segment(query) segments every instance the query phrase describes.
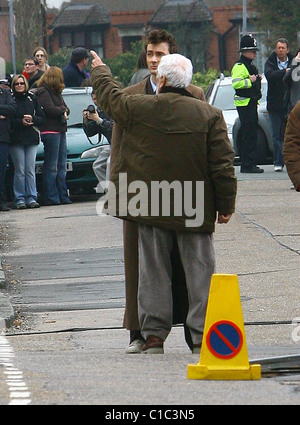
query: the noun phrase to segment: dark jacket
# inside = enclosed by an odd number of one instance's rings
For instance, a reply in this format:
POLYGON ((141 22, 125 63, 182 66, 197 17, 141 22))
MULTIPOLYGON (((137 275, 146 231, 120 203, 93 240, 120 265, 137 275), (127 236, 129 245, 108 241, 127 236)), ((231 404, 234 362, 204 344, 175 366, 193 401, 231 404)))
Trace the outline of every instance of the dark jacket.
POLYGON ((300 191, 300 102, 298 102, 289 115, 285 133, 283 148, 284 161, 287 169, 288 174, 297 191, 300 191))
MULTIPOLYGON (((287 88, 283 82, 283 78, 286 74, 286 70, 279 70, 277 62, 277 55, 274 51, 266 62, 265 65, 265 71, 264 69, 265 76, 268 82, 267 105, 267 111, 275 111, 284 112, 284 98, 287 88)), ((290 67, 292 62, 292 56, 288 53, 288 61, 289 59, 288 67, 290 67)))
POLYGON ((68 87, 80 87, 83 81, 91 76, 85 71, 80 71, 76 63, 72 60, 70 60, 69 64, 65 67, 63 68, 64 82, 65 86, 68 87))
MULTIPOLYGON (((237 186, 233 164, 234 158, 234 151, 228 138, 227 130, 222 111, 192 97, 176 92, 161 93, 157 96, 141 95, 128 95, 122 92, 112 78, 109 69, 104 66, 98 66, 92 70, 92 83, 99 103, 103 108, 125 131, 121 146, 121 153, 117 159, 118 163, 111 172, 110 179, 116 188, 117 205, 110 204, 110 190, 108 190, 108 207, 107 212, 120 218, 131 220, 145 224, 181 231, 212 233, 215 229, 216 213, 229 214, 234 212, 237 186), (203 223, 186 226, 186 210, 179 215, 173 214, 166 216, 159 211, 158 215, 141 214, 137 216, 130 213, 130 208, 121 211, 122 195, 119 178, 122 173, 126 173, 127 189, 133 181, 143 181, 150 194, 152 182, 180 182, 183 189, 183 199, 185 199, 185 182, 204 182, 204 214, 203 223)), ((127 190, 126 202, 128 206, 134 195, 127 190)), ((195 206, 195 192, 191 198, 195 206)), ((170 198, 172 212, 174 199, 170 198)), ((147 208, 151 211, 151 201, 147 208)))
POLYGON ((26 145, 35 145, 39 144, 40 140, 40 134, 38 129, 44 124, 45 120, 45 114, 42 107, 39 104, 35 95, 28 92, 24 94, 14 93, 17 107, 17 117, 11 120, 11 127, 12 129, 10 137, 11 137, 11 144, 26 145), (33 118, 34 126, 24 126, 23 120, 24 115, 31 115, 33 118))
POLYGON ((104 111, 99 108, 97 108, 97 112, 100 118, 103 120, 101 124, 99 124, 92 120, 88 120, 88 121, 83 120, 83 127, 84 131, 88 137, 91 137, 96 135, 97 134, 103 134, 107 139, 109 143, 111 143, 111 139, 113 126, 114 122, 113 121, 104 111))
POLYGON ((300 62, 295 62, 293 61, 292 65, 289 71, 287 71, 283 79, 284 84, 286 85, 287 89, 284 100, 286 114, 288 115, 300 99, 300 62))
POLYGON ((61 93, 55 92, 49 88, 45 83, 40 87, 39 87, 36 93, 37 95, 39 104, 43 107, 46 116, 46 120, 44 124, 40 129, 42 131, 46 131, 67 132, 67 123, 64 117, 64 112, 70 113, 68 106, 65 103, 61 93))
POLYGON ((0 88, 0 115, 6 117, 6 119, 0 119, 0 142, 10 143, 10 118, 16 117, 16 106, 15 101, 10 90, 0 88))
POLYGON ((44 71, 39 70, 36 75, 29 79, 28 82, 30 90, 32 88, 37 88, 37 84, 36 84, 37 82, 41 77, 44 73, 44 71))

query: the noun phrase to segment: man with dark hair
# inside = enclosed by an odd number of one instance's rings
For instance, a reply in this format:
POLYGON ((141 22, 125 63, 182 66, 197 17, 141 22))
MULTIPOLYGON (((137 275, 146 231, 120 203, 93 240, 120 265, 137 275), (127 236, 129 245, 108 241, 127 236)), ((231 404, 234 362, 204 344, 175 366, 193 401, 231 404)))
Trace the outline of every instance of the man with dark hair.
POLYGON ((163 42, 168 44, 169 52, 169 54, 176 53, 178 52, 178 48, 177 44, 173 35, 164 30, 154 30, 147 34, 147 36, 144 44, 146 53, 148 49, 148 45, 151 44, 156 45, 163 42))
POLYGON ((76 47, 78 48, 73 49, 70 62, 67 66, 63 68, 64 79, 64 83, 66 87, 79 87, 82 85, 83 81, 89 78, 90 74, 85 71, 86 66, 87 67, 90 56, 89 52, 85 48, 81 47, 76 47))
MULTIPOLYGON (((124 251, 125 273, 125 285, 126 303, 125 310, 124 325, 130 332, 130 341, 129 346, 126 350, 126 354, 137 354, 141 352, 141 348, 144 342, 140 332, 140 327, 138 317, 137 295, 138 289, 138 278, 139 274, 138 267, 139 258, 138 249, 138 225, 134 222, 128 221, 124 221, 124 251)), ((139 83, 124 89, 124 92, 130 94, 143 94, 154 95, 156 92, 156 77, 158 66, 162 57, 169 54, 177 53, 177 45, 173 35, 164 30, 153 30, 147 36, 144 44, 146 52, 146 60, 150 75, 139 83)), ((177 245, 173 250, 171 258, 173 275, 172 283, 173 295, 173 323, 185 323, 188 307, 187 294, 185 282, 185 276, 178 252, 177 245)), ((121 156, 120 147, 124 135, 124 129, 115 123, 113 130, 111 146, 111 156, 110 169, 113 170, 120 154, 121 156)), ((187 89, 193 97, 205 101, 204 91, 201 88, 190 84, 187 89)), ((192 350, 193 347, 188 328, 185 325, 186 340, 192 350)))
POLYGON ((283 81, 284 77, 291 67, 293 57, 289 53, 289 42, 284 37, 277 40, 274 51, 266 61, 264 73, 268 81, 267 108, 271 122, 274 165, 274 172, 280 172, 283 170, 284 164, 282 149, 284 133, 285 117, 284 99, 287 89, 283 81))
POLYGON ((37 58, 33 57, 27 57, 27 58, 24 63, 24 65, 25 77, 27 73, 29 77, 28 81, 29 89, 33 88, 37 88, 36 82, 40 79, 44 72, 39 69, 39 62, 37 58))

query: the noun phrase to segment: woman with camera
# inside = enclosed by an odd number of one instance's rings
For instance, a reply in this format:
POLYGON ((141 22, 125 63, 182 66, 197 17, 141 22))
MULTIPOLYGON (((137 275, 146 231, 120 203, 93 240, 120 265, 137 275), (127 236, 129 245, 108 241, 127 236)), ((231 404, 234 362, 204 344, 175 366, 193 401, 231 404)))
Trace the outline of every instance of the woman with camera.
POLYGON ((63 74, 61 69, 57 67, 49 67, 38 82, 37 96, 40 103, 44 110, 46 117, 45 123, 41 129, 41 138, 44 145, 43 182, 43 197, 44 205, 51 205, 70 204, 66 182, 67 166, 67 144, 66 139, 67 121, 70 110, 63 100, 62 91, 64 87, 63 74))
POLYGON ((17 117, 11 120, 10 149, 10 153, 14 167, 14 175, 13 188, 15 200, 15 209, 36 208, 40 206, 37 201, 37 193, 35 171, 35 162, 38 145, 40 141, 40 134, 38 129, 44 124, 45 117, 44 112, 37 100, 36 96, 28 91, 28 83, 26 78, 22 73, 14 77, 12 81, 12 88, 17 107, 17 117))
POLYGON ((113 121, 99 106, 96 99, 94 92, 92 92, 91 96, 94 103, 97 107, 97 110, 94 105, 89 105, 83 112, 83 127, 84 131, 88 138, 99 134, 99 135, 103 134, 106 138, 109 144, 101 148, 101 151, 99 156, 93 164, 93 170, 99 182, 97 187, 96 192, 99 193, 103 192, 107 187, 109 179, 109 168, 111 148, 110 147, 111 139, 112 135, 113 121))
POLYGON ((110 144, 111 138, 113 125, 113 121, 104 111, 100 109, 95 96, 94 92, 92 92, 91 95, 93 101, 97 107, 97 110, 94 105, 88 105, 87 109, 83 110, 83 128, 87 136, 91 137, 97 134, 103 134, 107 139, 110 144))

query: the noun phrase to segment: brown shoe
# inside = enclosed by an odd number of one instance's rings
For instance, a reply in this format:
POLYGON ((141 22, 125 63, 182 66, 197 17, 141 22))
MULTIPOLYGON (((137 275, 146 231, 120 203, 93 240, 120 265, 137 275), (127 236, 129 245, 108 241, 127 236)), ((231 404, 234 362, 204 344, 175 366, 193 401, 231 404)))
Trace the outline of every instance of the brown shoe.
POLYGON ((163 345, 164 347, 164 341, 160 338, 156 336, 152 335, 150 335, 147 339, 145 343, 142 347, 141 352, 145 354, 164 354, 164 350, 163 345))

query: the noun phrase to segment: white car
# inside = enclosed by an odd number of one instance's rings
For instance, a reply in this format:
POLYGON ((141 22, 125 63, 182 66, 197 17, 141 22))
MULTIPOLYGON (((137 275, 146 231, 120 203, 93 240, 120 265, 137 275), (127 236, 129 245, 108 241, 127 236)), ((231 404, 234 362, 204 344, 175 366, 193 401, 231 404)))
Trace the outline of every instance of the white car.
MULTIPOLYGON (((221 74, 220 78, 216 79, 208 88, 205 93, 207 102, 222 110, 226 124, 229 138, 238 156, 238 146, 241 139, 240 124, 237 111, 234 102, 234 97, 235 91, 232 86, 232 81, 231 77, 225 77, 221 74)), ((271 155, 272 157, 271 127, 270 129, 269 117, 266 108, 267 84, 267 79, 263 75, 262 82, 262 96, 258 110, 259 124, 257 154, 258 163, 262 164, 268 162, 271 155)))

